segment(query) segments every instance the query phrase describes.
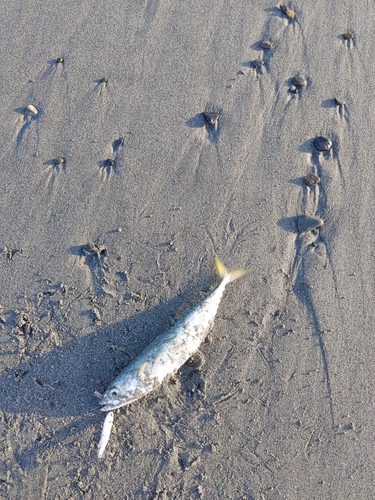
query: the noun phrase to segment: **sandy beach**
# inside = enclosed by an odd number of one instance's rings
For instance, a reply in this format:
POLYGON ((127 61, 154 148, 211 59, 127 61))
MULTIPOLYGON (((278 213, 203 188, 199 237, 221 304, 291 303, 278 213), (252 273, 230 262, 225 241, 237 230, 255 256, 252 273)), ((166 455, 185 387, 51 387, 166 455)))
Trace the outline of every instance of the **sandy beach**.
POLYGON ((261 500, 374 499, 375 424, 374 315, 375 192, 374 185, 375 6, 372 2, 320 0, 282 4, 266 0, 163 0, 62 2, 58 0, 15 0, 3 5, 0 53, 2 107, 0 165, 1 204, 0 245, 0 498, 6 500, 90 499, 95 500, 239 499, 261 500), (198 367, 185 365, 153 394, 115 411, 112 434, 102 459, 96 456, 104 417, 94 392, 103 393, 112 380, 160 334, 220 283, 213 266, 217 254, 229 269, 250 268, 246 276, 227 286, 211 331, 200 349, 205 363, 198 367))

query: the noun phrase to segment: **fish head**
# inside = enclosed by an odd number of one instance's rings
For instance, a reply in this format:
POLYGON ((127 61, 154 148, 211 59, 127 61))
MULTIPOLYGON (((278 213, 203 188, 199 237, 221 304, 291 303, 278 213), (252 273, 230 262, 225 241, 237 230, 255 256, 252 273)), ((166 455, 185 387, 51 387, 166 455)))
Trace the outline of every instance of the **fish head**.
POLYGON ((121 395, 120 391, 118 387, 114 385, 108 388, 101 398, 99 404, 103 406, 102 411, 106 411, 113 410, 122 406, 127 403, 122 403, 123 399, 121 395))
POLYGON ((102 406, 101 411, 108 411, 116 409, 128 404, 142 396, 144 393, 144 388, 137 378, 130 375, 120 380, 116 379, 107 389, 100 399, 99 404, 102 406))

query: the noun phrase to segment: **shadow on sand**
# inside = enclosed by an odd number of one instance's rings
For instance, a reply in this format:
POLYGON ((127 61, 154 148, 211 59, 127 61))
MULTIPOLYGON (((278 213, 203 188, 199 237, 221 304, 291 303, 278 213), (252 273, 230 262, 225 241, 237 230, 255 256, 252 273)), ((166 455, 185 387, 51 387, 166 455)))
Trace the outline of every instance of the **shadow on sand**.
MULTIPOLYGON (((17 414, 31 414, 52 417, 83 416, 99 410, 98 400, 94 395, 95 390, 103 392, 115 376, 150 343, 153 339, 171 326, 175 319, 174 314, 186 305, 185 311, 196 302, 194 299, 202 289, 206 291, 212 281, 207 281, 187 290, 169 301, 108 326, 99 329, 87 335, 75 338, 66 344, 52 349, 47 355, 33 356, 11 369, 5 369, 0 376, 1 410, 17 414)), ((184 388, 184 383, 181 379, 181 390, 188 393, 189 387, 184 388)), ((191 375, 186 380, 186 384, 190 385, 191 375)))

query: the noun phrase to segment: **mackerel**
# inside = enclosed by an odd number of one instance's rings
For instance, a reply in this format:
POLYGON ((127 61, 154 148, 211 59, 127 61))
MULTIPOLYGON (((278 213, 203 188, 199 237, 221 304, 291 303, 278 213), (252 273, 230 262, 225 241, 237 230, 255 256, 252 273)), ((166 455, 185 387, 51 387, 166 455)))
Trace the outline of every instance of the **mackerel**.
POLYGON ((227 284, 239 278, 248 272, 247 268, 229 272, 216 255, 215 258, 215 268, 221 279, 218 286, 177 321, 170 329, 156 337, 146 349, 123 370, 109 386, 101 398, 99 403, 102 411, 111 411, 133 402, 144 396, 159 387, 162 382, 174 374, 197 350, 209 332, 217 312, 220 301, 227 284))

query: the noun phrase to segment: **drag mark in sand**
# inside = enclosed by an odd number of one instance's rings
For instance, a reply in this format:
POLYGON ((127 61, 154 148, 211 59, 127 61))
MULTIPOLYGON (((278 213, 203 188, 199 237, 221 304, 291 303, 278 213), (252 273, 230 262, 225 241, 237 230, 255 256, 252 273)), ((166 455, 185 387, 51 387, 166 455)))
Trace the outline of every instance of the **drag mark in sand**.
POLYGON ((62 172, 66 172, 66 163, 65 158, 60 156, 50 160, 45 161, 44 164, 46 168, 44 172, 46 176, 45 184, 47 188, 52 189, 54 188, 58 175, 62 172))
MULTIPOLYGON (((306 54, 308 45, 307 42, 308 31, 314 29, 307 26, 302 26, 298 20, 298 14, 289 5, 282 4, 265 9, 270 15, 265 25, 262 39, 251 47, 255 50, 263 50, 263 58, 259 58, 263 63, 268 73, 271 71, 270 63, 276 52, 280 47, 286 31, 292 29, 296 40, 296 44, 301 46, 302 53, 306 54)), ((283 74, 275 81, 274 96, 269 102, 268 110, 265 107, 263 115, 264 119, 257 135, 252 138, 252 143, 257 144, 264 130, 275 113, 275 110, 279 103, 282 92, 288 92, 292 86, 291 98, 287 105, 289 107, 294 100, 294 94, 301 94, 303 89, 309 86, 310 82, 302 73, 298 74, 307 80, 305 84, 299 86, 293 83, 293 78, 290 74, 290 70, 295 60, 295 56, 285 60, 283 67, 283 74), (281 84, 281 80, 287 83, 288 88, 281 84)), ((239 183, 246 167, 253 152, 253 148, 251 147, 246 150, 241 162, 244 165, 243 169, 238 169, 238 174, 236 178, 232 183, 233 188, 239 183)), ((236 77, 228 79, 229 83, 226 88, 231 91, 234 90, 237 83, 241 77, 247 74, 246 70, 242 69, 237 72, 236 77)), ((308 75, 312 73, 309 67, 309 62, 307 58, 304 63, 306 67, 302 70, 308 75)), ((259 84, 263 86, 262 78, 258 78, 259 84)), ((299 100, 302 95, 298 95, 299 100)))
POLYGON ((113 174, 119 174, 118 163, 119 165, 119 155, 124 143, 124 139, 121 137, 112 142, 108 149, 109 155, 107 159, 98 162, 101 177, 103 182, 107 181, 111 178, 113 174))
POLYGON ((40 114, 39 110, 32 104, 30 104, 25 107, 21 108, 16 108, 14 111, 23 117, 17 118, 16 127, 16 145, 20 146, 23 138, 28 129, 30 128, 31 124, 39 118, 40 114))
POLYGON ((291 271, 294 293, 305 306, 309 313, 318 343, 329 405, 332 427, 336 429, 329 359, 324 335, 332 325, 326 323, 330 320, 323 314, 327 304, 327 298, 321 296, 326 290, 335 297, 330 307, 339 307, 336 301, 338 297, 337 281, 335 271, 329 250, 329 246, 322 235, 323 220, 328 212, 328 203, 325 183, 327 179, 321 161, 322 157, 329 159, 331 154, 332 144, 331 140, 319 135, 313 142, 312 160, 314 171, 309 173, 304 179, 303 187, 304 191, 302 203, 305 214, 298 217, 297 222, 298 232, 295 243, 295 256, 291 267, 291 271), (321 286, 324 279, 324 287, 321 286), (319 151, 318 155, 315 150, 319 151))
POLYGON ((100 173, 103 180, 103 181, 107 181, 112 175, 116 170, 116 165, 115 161, 111 158, 107 159, 99 162, 100 173))
POLYGON ((217 144, 219 137, 220 133, 219 126, 219 121, 221 116, 222 110, 212 107, 206 107, 206 110, 202 113, 205 121, 205 126, 209 139, 213 144, 217 144))
POLYGON ((349 127, 350 123, 350 113, 348 109, 345 101, 343 97, 341 96, 336 96, 333 101, 335 107, 337 111, 337 113, 341 120, 345 120, 346 123, 349 127))
POLYGON ((346 32, 342 34, 342 38, 348 50, 349 49, 355 45, 355 34, 353 31, 349 30, 346 31, 346 32))
POLYGON ((291 270, 294 286, 294 292, 299 299, 305 306, 308 311, 312 321, 314 331, 317 339, 320 352, 330 409, 331 421, 334 428, 335 426, 329 365, 328 360, 327 351, 319 318, 314 302, 314 295, 309 274, 313 271, 315 273, 319 272, 314 253, 322 242, 317 243, 319 236, 319 229, 314 229, 298 235, 296 239, 294 261, 291 270))
POLYGON ((105 95, 105 93, 108 88, 108 77, 106 76, 103 77, 95 80, 93 81, 97 84, 95 89, 98 91, 99 96, 105 95))
POLYGON ((195 134, 196 140, 188 147, 180 161, 180 165, 176 169, 179 180, 182 183, 194 184, 197 186, 203 186, 208 180, 210 173, 205 169, 201 167, 204 165, 206 155, 211 161, 214 154, 213 147, 216 153, 216 162, 219 173, 224 171, 223 160, 218 143, 220 136, 220 122, 226 118, 222 114, 222 109, 211 104, 205 107, 205 110, 195 115, 185 122, 188 127, 196 130, 195 134), (187 165, 189 168, 180 168, 181 165, 187 165))

